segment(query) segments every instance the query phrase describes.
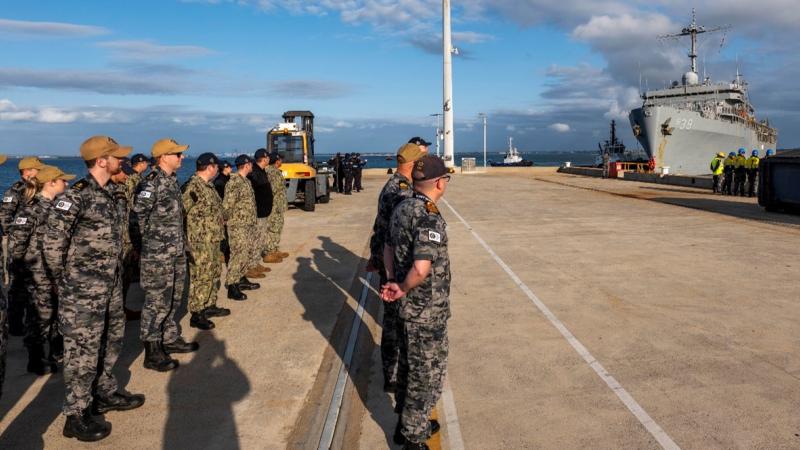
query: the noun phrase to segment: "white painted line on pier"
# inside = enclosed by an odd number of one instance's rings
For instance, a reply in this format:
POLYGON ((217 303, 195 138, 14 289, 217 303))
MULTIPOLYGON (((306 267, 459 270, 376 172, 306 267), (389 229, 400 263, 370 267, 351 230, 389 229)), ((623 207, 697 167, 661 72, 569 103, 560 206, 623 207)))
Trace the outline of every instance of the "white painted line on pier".
POLYGON ((364 305, 370 291, 370 285, 372 274, 371 272, 366 274, 366 279, 361 279, 363 286, 359 301, 358 307, 353 321, 344 356, 342 360, 332 398, 327 412, 322 434, 319 443, 318 450, 326 450, 330 449, 332 443, 339 418, 345 390, 349 378, 348 374, 364 312, 364 305))
POLYGON ((464 450, 464 445, 453 395, 450 385, 449 378, 445 378, 444 387, 442 394, 442 398, 448 442, 449 450, 464 450))
POLYGON ((463 224, 513 281, 527 296, 548 320, 555 327, 574 349, 618 397, 637 419, 658 442, 665 449, 674 450, 681 449, 669 436, 649 415, 627 391, 620 384, 592 355, 588 350, 513 271, 493 250, 455 209, 443 198, 444 203, 463 224))

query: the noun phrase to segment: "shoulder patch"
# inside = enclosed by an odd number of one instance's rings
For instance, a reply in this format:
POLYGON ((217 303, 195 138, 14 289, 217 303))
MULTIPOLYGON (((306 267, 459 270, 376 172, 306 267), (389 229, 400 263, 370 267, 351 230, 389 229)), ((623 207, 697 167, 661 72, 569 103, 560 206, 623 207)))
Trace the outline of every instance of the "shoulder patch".
POLYGON ((400 181, 399 184, 399 188, 402 190, 408 190, 410 187, 407 182, 403 181, 400 181))
POLYGON ((58 210, 59 209, 66 211, 69 211, 72 206, 72 203, 68 201, 63 200, 59 200, 55 206, 58 210))
POLYGON ((441 234, 433 231, 429 231, 428 233, 428 237, 430 241, 434 242, 441 243, 441 234))
POLYGON ((150 180, 154 179, 157 175, 159 173, 155 170, 151 170, 146 176, 145 179, 150 180))
POLYGON ((439 211, 437 207, 433 202, 429 201, 427 201, 425 205, 428 212, 434 214, 439 214, 439 211))
POLYGON ((27 218, 25 217, 17 217, 14 222, 15 225, 23 225, 27 223, 27 218))
POLYGON ((151 198, 152 194, 151 192, 146 190, 143 190, 139 192, 138 197, 143 198, 151 198))
POLYGON ((76 191, 80 191, 87 187, 89 183, 84 179, 82 179, 77 182, 73 184, 71 188, 76 191))

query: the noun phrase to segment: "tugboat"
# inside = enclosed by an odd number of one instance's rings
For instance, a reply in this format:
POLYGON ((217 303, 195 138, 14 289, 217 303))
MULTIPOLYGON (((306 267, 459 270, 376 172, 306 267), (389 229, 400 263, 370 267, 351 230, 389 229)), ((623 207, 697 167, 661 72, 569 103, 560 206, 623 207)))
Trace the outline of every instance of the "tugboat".
POLYGON ((493 167, 529 167, 534 165, 532 161, 523 159, 519 154, 517 148, 513 146, 513 137, 509 137, 509 148, 504 158, 503 162, 497 162, 491 161, 490 164, 493 167))
POLYGON ((608 154, 608 162, 647 162, 644 153, 638 150, 634 151, 628 150, 622 141, 617 138, 616 129, 616 121, 612 119, 610 127, 610 138, 603 143, 598 143, 599 152, 595 159, 595 166, 602 167, 604 154, 608 154))

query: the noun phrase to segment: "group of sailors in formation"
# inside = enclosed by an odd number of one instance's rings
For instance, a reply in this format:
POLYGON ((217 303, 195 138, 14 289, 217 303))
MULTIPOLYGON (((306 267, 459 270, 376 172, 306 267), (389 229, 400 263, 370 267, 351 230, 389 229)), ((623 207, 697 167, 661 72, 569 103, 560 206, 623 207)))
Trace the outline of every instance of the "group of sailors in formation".
MULTIPOLYGON (((712 188, 713 192, 725 195, 744 196, 752 197, 756 195, 757 189, 758 168, 760 163, 759 150, 753 149, 749 158, 746 154, 746 149, 740 148, 737 152, 730 151, 726 158, 724 152, 719 152, 712 160, 709 167, 713 176, 713 183, 712 188)), ((774 156, 774 150, 768 149, 766 153, 766 157, 774 156)))
MULTIPOLYGON (((216 306, 223 278, 230 300, 246 300, 242 291, 261 288, 247 278, 263 278, 269 268, 260 263, 279 263, 290 254, 278 251, 287 205, 280 155, 259 148, 254 156, 240 155, 235 160, 236 172, 210 152, 198 156, 194 175, 181 187, 176 176, 188 147, 166 138, 154 143, 150 158, 140 153, 128 159, 132 147, 122 146, 108 136, 93 136, 80 145, 80 155, 88 169, 85 177, 69 185, 75 177, 34 157, 23 158, 18 164, 20 179, 4 193, 0 207, 0 234, 7 240, 9 286, 7 298, 4 285, 3 253, 0 248, 0 396, 2 392, 8 335, 23 336, 28 353, 27 371, 40 376, 62 370, 64 375, 64 436, 84 441, 99 441, 111 433, 111 424, 99 417, 110 411, 128 411, 145 403, 145 395, 128 392, 117 382, 113 369, 122 349, 126 320, 140 320, 139 335, 145 351, 144 368, 165 372, 179 367, 172 354, 196 352, 200 344, 183 340, 176 313, 185 301, 184 288, 188 283, 189 326, 207 331, 215 327, 210 318, 230 315, 232 310, 216 306), (126 308, 125 299, 130 284, 137 278, 145 296, 141 312, 126 308)), ((8 159, 0 154, 0 165, 8 159)))

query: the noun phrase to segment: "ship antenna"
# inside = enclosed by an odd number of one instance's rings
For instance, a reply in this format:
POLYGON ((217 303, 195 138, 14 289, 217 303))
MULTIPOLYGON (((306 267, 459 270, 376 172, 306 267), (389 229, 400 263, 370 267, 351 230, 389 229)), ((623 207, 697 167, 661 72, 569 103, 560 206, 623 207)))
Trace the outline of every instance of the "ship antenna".
POLYGON ((689 56, 691 63, 691 71, 696 74, 697 72, 697 35, 707 33, 711 33, 725 31, 731 28, 730 25, 721 26, 708 29, 702 26, 697 25, 696 18, 696 11, 693 7, 692 12, 692 21, 690 25, 682 29, 680 33, 659 36, 659 40, 673 39, 677 40, 681 37, 688 36, 691 38, 691 44, 689 56))

